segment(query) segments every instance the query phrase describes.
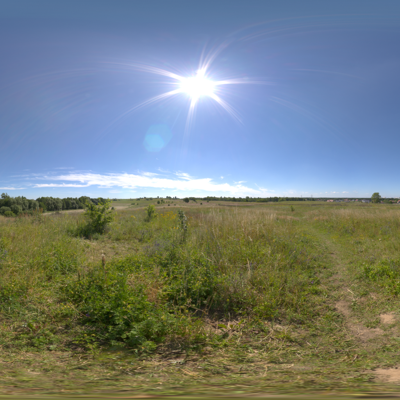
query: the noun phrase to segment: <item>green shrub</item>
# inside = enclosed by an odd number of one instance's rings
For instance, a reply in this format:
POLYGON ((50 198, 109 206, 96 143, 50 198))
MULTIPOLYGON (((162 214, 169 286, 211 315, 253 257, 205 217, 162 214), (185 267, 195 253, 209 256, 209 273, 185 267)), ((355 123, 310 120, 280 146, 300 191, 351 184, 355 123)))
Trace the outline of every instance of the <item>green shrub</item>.
POLYGON ((391 293, 395 295, 400 295, 400 262, 392 260, 385 260, 374 266, 368 265, 364 265, 363 270, 363 274, 366 279, 376 282, 381 286, 387 289, 391 293))
POLYGON ((16 215, 20 214, 22 211, 22 207, 19 205, 14 204, 14 205, 11 206, 11 211, 16 215))
POLYGON ((15 214, 11 211, 5 211, 3 215, 6 217, 15 217, 15 214))
POLYGON ((11 211, 11 208, 10 207, 2 206, 0 209, 0 214, 4 215, 6 213, 4 212, 11 211))
POLYGON ((156 210, 154 205, 150 205, 146 208, 146 212, 145 221, 148 222, 152 221, 153 219, 157 217, 157 215, 156 210))
POLYGON ((165 281, 163 292, 167 299, 178 305, 183 305, 201 307, 211 304, 221 278, 217 268, 208 260, 203 256, 194 251, 187 253, 175 248, 160 263, 160 270, 164 273, 165 281))
POLYGON ((64 300, 72 302, 79 311, 81 316, 80 323, 87 328, 84 336, 90 336, 104 344, 111 345, 123 344, 135 348, 144 348, 148 350, 154 349, 156 343, 160 342, 169 335, 177 331, 179 324, 179 319, 168 311, 165 306, 158 305, 148 299, 146 292, 147 287, 145 283, 137 282, 133 279, 129 280, 129 273, 118 271, 118 268, 111 268, 107 272, 95 270, 78 280, 71 280, 63 290, 64 300))
POLYGON ((107 225, 109 225, 113 219, 113 212, 110 208, 111 203, 110 199, 103 202, 100 202, 96 205, 92 203, 87 202, 85 205, 86 208, 85 215, 87 222, 86 228, 86 232, 90 234, 96 233, 98 234, 102 234, 105 232, 107 225))

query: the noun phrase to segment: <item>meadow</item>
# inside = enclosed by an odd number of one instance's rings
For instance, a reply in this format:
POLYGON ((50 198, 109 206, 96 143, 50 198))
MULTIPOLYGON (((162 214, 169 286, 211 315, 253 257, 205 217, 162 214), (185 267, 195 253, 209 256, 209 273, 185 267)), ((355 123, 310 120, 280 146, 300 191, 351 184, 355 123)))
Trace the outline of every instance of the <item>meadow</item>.
POLYGON ((397 369, 400 350, 399 310, 400 284, 400 205, 308 202, 254 203, 183 202, 179 199, 158 205, 156 200, 114 202, 114 219, 104 233, 87 237, 81 235, 85 217, 82 212, 49 213, 15 218, 0 217, 0 347, 2 371, 0 381, 3 393, 86 393, 211 394, 298 393, 395 391, 400 377, 397 369), (150 219, 145 208, 154 203, 157 215, 150 219))

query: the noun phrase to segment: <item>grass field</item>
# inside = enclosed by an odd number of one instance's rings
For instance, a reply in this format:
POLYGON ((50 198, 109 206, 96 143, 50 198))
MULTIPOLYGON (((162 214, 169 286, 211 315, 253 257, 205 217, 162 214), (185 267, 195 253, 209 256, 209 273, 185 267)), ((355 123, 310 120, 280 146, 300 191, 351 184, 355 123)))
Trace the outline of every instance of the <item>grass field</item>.
POLYGON ((171 201, 170 205, 144 200, 114 201, 115 218, 106 233, 87 240, 76 233, 85 216, 80 212, 56 213, 24 218, 0 218, 0 314, 1 394, 72 394, 103 393, 231 395, 241 396, 264 393, 322 393, 395 392, 400 381, 399 357, 400 351, 399 309, 400 301, 400 205, 291 202, 257 204, 171 201), (158 216, 148 223, 145 219, 145 207, 155 203, 158 216))

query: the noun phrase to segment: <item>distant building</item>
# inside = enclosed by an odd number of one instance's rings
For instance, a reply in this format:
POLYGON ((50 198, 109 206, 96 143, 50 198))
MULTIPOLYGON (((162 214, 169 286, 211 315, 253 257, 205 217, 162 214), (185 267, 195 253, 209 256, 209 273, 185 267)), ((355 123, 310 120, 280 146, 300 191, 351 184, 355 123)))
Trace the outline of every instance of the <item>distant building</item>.
POLYGON ((370 203, 370 200, 360 200, 364 203, 370 203))
POLYGON ((334 202, 334 200, 327 200, 327 202, 334 202))

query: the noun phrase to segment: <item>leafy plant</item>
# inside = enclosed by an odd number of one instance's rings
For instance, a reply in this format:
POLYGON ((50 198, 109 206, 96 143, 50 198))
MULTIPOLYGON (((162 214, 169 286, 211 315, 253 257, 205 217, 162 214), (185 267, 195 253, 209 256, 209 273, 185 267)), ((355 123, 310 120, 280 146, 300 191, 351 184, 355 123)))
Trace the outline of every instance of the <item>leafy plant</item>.
POLYGON ((91 233, 103 234, 105 231, 107 226, 112 222, 113 218, 113 212, 110 208, 111 204, 111 200, 106 200, 97 204, 87 202, 85 205, 86 209, 85 216, 88 222, 87 227, 88 231, 91 233))
POLYGON ((186 239, 188 227, 187 220, 187 218, 185 214, 182 210, 178 210, 179 227, 181 231, 182 235, 182 241, 185 241, 186 239))
POLYGON ((150 222, 151 221, 155 218, 156 218, 158 214, 156 212, 155 206, 153 205, 149 205, 146 209, 146 214, 145 218, 146 222, 150 222))
POLYGON ((146 284, 140 283, 130 284, 127 273, 120 272, 114 268, 105 273, 100 270, 91 271, 84 277, 78 280, 71 280, 64 290, 65 301, 72 302, 77 308, 81 314, 80 324, 87 327, 80 342, 88 337, 92 337, 94 341, 98 341, 110 345, 124 344, 134 348, 140 347, 146 350, 153 350, 156 343, 161 341, 176 329, 177 321, 175 315, 170 314, 166 308, 161 306, 156 306, 153 302, 149 301, 146 292, 146 284))

